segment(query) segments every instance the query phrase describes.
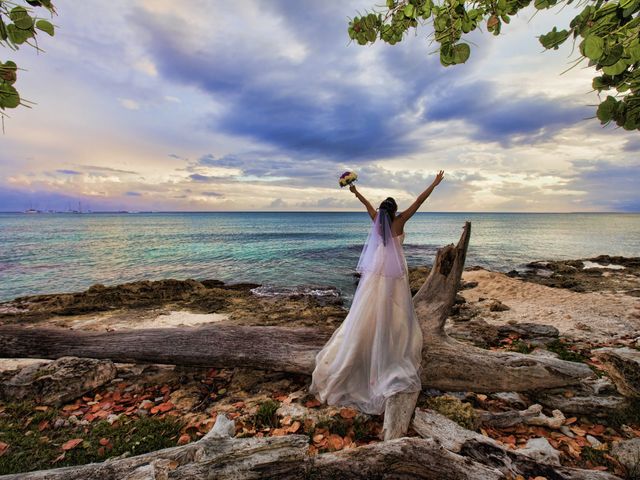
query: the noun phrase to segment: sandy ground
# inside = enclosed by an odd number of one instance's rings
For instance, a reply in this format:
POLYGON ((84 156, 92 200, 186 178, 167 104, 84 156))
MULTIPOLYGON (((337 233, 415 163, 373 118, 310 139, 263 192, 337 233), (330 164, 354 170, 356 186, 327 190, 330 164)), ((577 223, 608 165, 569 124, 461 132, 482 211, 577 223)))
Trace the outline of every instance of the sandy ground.
POLYGON ((109 331, 133 329, 162 328, 168 327, 195 326, 220 322, 228 319, 228 315, 215 313, 205 314, 182 311, 167 311, 159 309, 155 311, 130 311, 124 310, 112 312, 103 312, 84 315, 78 315, 62 317, 55 317, 45 323, 52 326, 79 330, 100 331, 109 331))
MULTIPOLYGON (((580 340, 603 341, 626 336, 640 336, 640 298, 618 293, 592 292, 580 293, 560 288, 554 288, 523 281, 500 273, 483 270, 463 272, 463 281, 477 281, 479 286, 461 292, 467 302, 478 302, 481 297, 487 300, 496 299, 507 305, 511 309, 503 312, 492 312, 481 317, 488 322, 497 325, 511 321, 536 323, 552 325, 559 329, 561 335, 580 340)), ((482 301, 479 305, 486 303, 482 301)))

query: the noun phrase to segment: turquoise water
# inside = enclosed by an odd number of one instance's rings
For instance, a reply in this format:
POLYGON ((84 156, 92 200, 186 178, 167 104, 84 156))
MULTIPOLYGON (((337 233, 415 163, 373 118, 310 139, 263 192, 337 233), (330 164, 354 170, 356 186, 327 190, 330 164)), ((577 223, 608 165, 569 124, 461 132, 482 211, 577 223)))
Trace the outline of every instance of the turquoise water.
MULTIPOLYGON (((307 284, 336 286, 349 298, 355 289, 353 273, 371 222, 366 213, 311 212, 307 213, 235 213, 70 214, 0 214, 0 301, 23 295, 83 290, 95 283, 113 284, 142 279, 178 278, 217 279, 233 282, 252 282, 277 286, 293 286, 307 284)), ((640 214, 417 213, 406 226, 405 251, 409 265, 431 264, 437 248, 458 240, 465 220, 472 221, 472 233, 466 265, 479 265, 502 271, 520 268, 529 261, 588 257, 602 254, 640 256, 640 214)))

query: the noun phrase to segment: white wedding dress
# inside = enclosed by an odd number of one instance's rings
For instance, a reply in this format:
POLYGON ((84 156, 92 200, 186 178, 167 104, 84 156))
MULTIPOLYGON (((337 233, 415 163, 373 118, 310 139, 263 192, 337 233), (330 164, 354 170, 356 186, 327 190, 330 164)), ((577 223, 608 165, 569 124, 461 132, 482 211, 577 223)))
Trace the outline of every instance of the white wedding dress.
POLYGON ((404 234, 397 237, 392 236, 388 225, 377 214, 358 265, 361 277, 347 316, 316 357, 316 362, 309 391, 320 401, 331 405, 350 406, 364 413, 380 415, 384 412, 386 398, 398 392, 415 392, 421 389, 421 355, 423 336, 414 311, 408 277, 408 272, 402 245, 404 234), (386 234, 385 244, 380 233, 386 234))

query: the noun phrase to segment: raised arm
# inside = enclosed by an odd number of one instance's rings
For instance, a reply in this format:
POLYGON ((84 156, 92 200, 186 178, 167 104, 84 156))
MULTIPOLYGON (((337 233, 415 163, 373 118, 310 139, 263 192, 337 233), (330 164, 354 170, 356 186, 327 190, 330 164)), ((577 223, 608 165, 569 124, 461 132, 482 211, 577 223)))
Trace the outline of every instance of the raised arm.
POLYGON ((375 219, 376 211, 367 199, 361 194, 357 191, 356 186, 352 184, 349 186, 349 190, 356 195, 357 198, 362 202, 370 216, 373 221, 375 219))
POLYGON ((416 213, 416 212, 424 202, 430 195, 437 185, 443 180, 444 176, 444 171, 440 170, 431 185, 417 197, 410 207, 405 210, 398 215, 398 218, 404 223, 416 213))

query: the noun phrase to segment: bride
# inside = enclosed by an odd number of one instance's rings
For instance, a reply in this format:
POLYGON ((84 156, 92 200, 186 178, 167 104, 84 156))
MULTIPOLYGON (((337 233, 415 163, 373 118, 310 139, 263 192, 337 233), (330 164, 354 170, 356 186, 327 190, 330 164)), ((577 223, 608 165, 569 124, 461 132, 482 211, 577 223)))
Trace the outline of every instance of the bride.
POLYGON ((397 392, 415 392, 421 390, 421 368, 422 332, 415 315, 409 283, 407 266, 402 247, 405 223, 410 219, 444 177, 444 171, 439 171, 431 185, 405 210, 398 214, 396 201, 390 197, 383 201, 376 211, 365 197, 351 184, 350 189, 365 206, 373 222, 356 269, 361 275, 348 315, 317 355, 309 391, 320 401, 328 404, 353 407, 364 413, 380 415, 384 412, 386 399, 397 392))

